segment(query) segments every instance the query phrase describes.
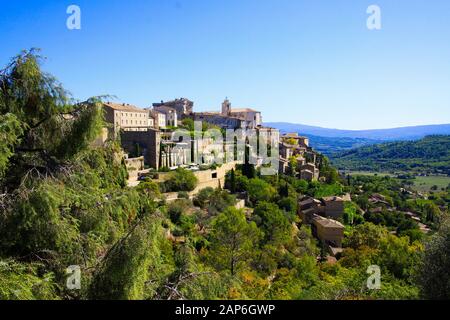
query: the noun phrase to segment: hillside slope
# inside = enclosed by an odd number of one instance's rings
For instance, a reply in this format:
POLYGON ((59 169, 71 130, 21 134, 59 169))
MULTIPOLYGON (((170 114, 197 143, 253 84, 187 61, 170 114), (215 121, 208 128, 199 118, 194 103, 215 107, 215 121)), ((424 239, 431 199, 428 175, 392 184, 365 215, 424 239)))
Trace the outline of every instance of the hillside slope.
POLYGON ((341 138, 325 137, 312 135, 308 135, 310 145, 315 150, 326 155, 328 155, 339 152, 346 151, 364 146, 376 144, 385 142, 381 140, 377 140, 362 138, 341 138))
POLYGON ((450 174, 450 135, 436 135, 429 136, 417 141, 408 141, 392 142, 363 147, 330 155, 333 164, 342 170, 393 171, 411 171, 419 173, 431 173, 435 174, 439 173, 450 174))
POLYGON ((420 139, 428 135, 450 135, 450 124, 435 125, 415 126, 397 128, 387 129, 361 130, 345 130, 325 128, 300 124, 296 124, 283 122, 266 122, 265 125, 279 129, 282 132, 298 132, 304 135, 312 135, 324 137, 344 138, 361 138, 387 141, 402 140, 413 140, 420 139))

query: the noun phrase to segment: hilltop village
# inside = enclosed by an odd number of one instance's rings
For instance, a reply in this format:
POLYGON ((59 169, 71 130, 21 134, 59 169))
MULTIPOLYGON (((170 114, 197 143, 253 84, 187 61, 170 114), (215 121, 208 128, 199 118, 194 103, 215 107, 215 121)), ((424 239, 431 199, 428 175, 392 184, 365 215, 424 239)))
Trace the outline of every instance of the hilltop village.
MULTIPOLYGON (((220 157, 216 152, 223 153, 232 148, 226 140, 221 151, 217 149, 217 144, 214 138, 205 136, 199 139, 192 137, 191 141, 178 141, 172 137, 177 129, 184 128, 192 131, 189 125, 194 122, 200 122, 203 127, 224 130, 251 130, 260 140, 263 136, 268 144, 279 151, 278 165, 280 173, 286 173, 292 165, 298 170, 300 178, 310 181, 319 179, 319 172, 316 161, 316 154, 309 145, 308 138, 302 137, 297 134, 287 134, 280 136, 279 130, 262 125, 261 112, 248 108, 231 108, 231 104, 227 98, 223 103, 221 111, 213 112, 194 112, 193 107, 194 103, 187 99, 182 98, 169 101, 156 103, 150 108, 140 108, 131 104, 107 102, 103 104, 106 121, 111 126, 104 129, 103 135, 97 143, 101 143, 112 135, 116 137, 120 136, 122 146, 128 155, 138 156, 133 158, 128 158, 129 162, 134 161, 138 158, 143 157, 141 167, 157 170, 166 169, 173 170, 179 167, 188 167, 194 170, 213 165, 218 158, 223 159, 224 165, 228 162, 243 162, 243 155, 228 159, 224 156, 220 157), (203 156, 191 158, 191 154, 203 156), (211 154, 206 154, 209 149, 211 154)), ((252 150, 251 155, 257 167, 263 165, 265 155, 252 150)))
MULTIPOLYGON (((129 185, 137 185, 142 178, 151 177, 158 182, 164 182, 169 172, 181 167, 193 172, 198 180, 197 186, 190 194, 191 198, 206 187, 219 188, 224 185, 227 172, 235 169, 237 165, 245 163, 244 150, 240 156, 236 155, 235 144, 225 140, 219 149, 214 139, 208 136, 191 137, 190 141, 179 141, 174 138, 175 131, 182 128, 192 131, 192 123, 201 122, 202 126, 200 130, 209 128, 221 130, 249 130, 259 138, 265 137, 267 144, 278 153, 276 173, 289 174, 295 172, 298 178, 309 182, 320 180, 318 155, 309 145, 309 139, 296 133, 280 134, 279 130, 263 126, 261 112, 250 108, 232 108, 229 100, 225 98, 220 111, 194 112, 194 102, 184 97, 170 101, 160 101, 147 108, 141 108, 130 104, 107 102, 103 103, 106 121, 110 126, 103 129, 103 135, 96 143, 102 143, 112 136, 119 137, 125 153, 124 158, 130 178, 129 185), (227 159, 224 154, 230 150, 234 150, 234 157, 227 159), (217 158, 224 159, 223 163, 215 163, 217 158)), ((341 197, 331 197, 319 199, 305 198, 298 200, 298 214, 306 224, 311 225, 313 234, 327 246, 329 253, 333 256, 340 252, 344 235, 344 225, 337 220, 344 214, 344 202, 352 199, 345 199, 341 197)), ((257 168, 264 166, 264 155, 250 148, 250 157, 257 168)), ((166 197, 169 201, 177 199, 177 195, 168 193, 166 197)), ((240 200, 239 207, 245 206, 245 200, 240 200)), ((246 139, 238 134, 237 139, 246 139)), ((250 146, 246 140, 246 147, 250 146)))
POLYGON ((0 150, 0 283, 0 299, 124 300, 129 299, 257 299, 441 299, 448 296, 448 286, 439 289, 448 264, 448 212, 450 205, 450 188, 435 189, 422 196, 412 188, 408 178, 343 174, 337 171, 328 158, 312 149, 308 138, 296 133, 282 133, 263 124, 261 112, 248 108, 234 108, 227 98, 214 112, 196 112, 192 101, 183 98, 155 103, 145 109, 125 103, 111 103, 94 96, 81 103, 71 99, 56 79, 41 71, 38 56, 26 52, 13 60, 0 75, 0 150), (377 265, 383 281, 380 288, 368 287, 367 273, 377 265), (81 272, 81 283, 69 282, 68 270, 81 272))

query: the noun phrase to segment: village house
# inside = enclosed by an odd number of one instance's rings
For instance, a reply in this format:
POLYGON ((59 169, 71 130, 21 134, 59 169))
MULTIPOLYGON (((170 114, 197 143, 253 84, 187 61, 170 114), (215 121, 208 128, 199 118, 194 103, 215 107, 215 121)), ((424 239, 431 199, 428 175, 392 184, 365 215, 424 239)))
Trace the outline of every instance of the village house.
POLYGON ((334 219, 336 220, 341 218, 344 212, 345 206, 345 201, 349 201, 351 200, 344 200, 343 197, 332 196, 328 197, 324 197, 318 200, 311 197, 304 197, 298 201, 298 214, 300 218, 304 223, 309 224, 311 223, 312 219, 315 214, 321 215, 325 217, 334 219))
POLYGON ((196 121, 206 122, 220 127, 226 129, 234 129, 232 130, 238 129, 245 128, 246 125, 244 120, 236 117, 226 116, 218 112, 195 112, 193 115, 193 120, 196 121))
POLYGON ((112 131, 113 131, 115 137, 121 130, 134 131, 146 131, 149 127, 148 116, 148 112, 144 110, 133 105, 128 104, 124 103, 117 103, 107 102, 103 104, 103 108, 105 112, 105 121, 113 125, 112 131))
POLYGON ((316 166, 316 154, 309 145, 309 139, 306 137, 300 136, 296 133, 288 133, 280 136, 279 150, 280 154, 279 161, 279 169, 280 173, 287 173, 289 169, 290 163, 294 157, 296 163, 295 168, 297 171, 300 178, 308 181, 319 180, 320 171, 316 166))
POLYGON ((261 112, 254 110, 250 108, 240 108, 232 109, 230 101, 226 98, 222 104, 221 114, 226 117, 232 117, 240 119, 246 122, 246 128, 254 128, 258 127, 262 125, 262 121, 261 112))
POLYGON ((313 235, 319 239, 323 243, 329 246, 329 251, 333 256, 342 251, 342 243, 344 236, 344 225, 338 221, 320 216, 319 215, 315 215, 312 220, 312 231, 313 235))
POLYGON ((158 106, 153 108, 154 111, 161 113, 165 115, 165 127, 177 127, 178 125, 178 116, 177 112, 174 108, 166 106, 158 106))
POLYGON ((297 133, 287 133, 282 136, 282 142, 300 147, 305 149, 309 147, 309 138, 303 136, 299 136, 299 134, 297 133))
POLYGON ((314 163, 305 163, 307 164, 300 165, 300 178, 305 180, 310 181, 318 180, 319 178, 320 172, 319 170, 314 163))
POLYGON ((188 99, 184 98, 180 98, 173 100, 164 102, 164 101, 159 102, 161 103, 153 103, 152 105, 154 109, 157 109, 163 107, 167 107, 172 109, 176 111, 178 120, 181 120, 192 115, 194 103, 188 99))
POLYGON ((298 204, 298 214, 303 223, 307 224, 311 224, 312 222, 313 216, 319 212, 320 212, 321 201, 313 198, 311 197, 306 197, 302 199, 301 199, 298 204))
POLYGON ((158 129, 165 129, 167 125, 166 116, 166 114, 162 112, 152 109, 146 109, 146 111, 151 119, 153 119, 153 128, 158 129))
POLYGON ((304 197, 298 201, 298 214, 302 222, 302 223, 310 225, 314 236, 327 246, 329 253, 334 257, 342 251, 342 241, 344 237, 344 226, 337 220, 341 217, 344 211, 344 200, 339 197, 325 197, 319 200, 311 197, 304 197))
POLYGON ((328 197, 323 197, 321 200, 324 209, 324 213, 326 217, 330 217, 334 219, 338 219, 343 215, 344 211, 344 199, 340 197, 335 196, 332 196, 328 197))

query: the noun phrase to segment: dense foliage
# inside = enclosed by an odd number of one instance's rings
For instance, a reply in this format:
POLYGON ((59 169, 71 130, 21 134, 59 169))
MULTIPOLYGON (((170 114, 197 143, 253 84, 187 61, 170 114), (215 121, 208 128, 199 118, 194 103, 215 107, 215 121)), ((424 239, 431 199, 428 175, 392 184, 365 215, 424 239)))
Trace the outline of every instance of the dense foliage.
POLYGON ((338 153, 332 154, 331 156, 334 165, 340 169, 351 170, 376 171, 403 171, 419 173, 431 173, 450 174, 450 136, 436 136, 429 136, 417 141, 410 141, 392 142, 362 147, 338 153))
POLYGON ((133 188, 127 186, 127 174, 119 142, 112 139, 101 145, 92 143, 104 124, 98 98, 75 103, 55 80, 41 71, 39 56, 32 50, 14 58, 0 76, 0 299, 390 299, 449 298, 449 269, 448 190, 436 191, 427 198, 413 194, 401 180, 384 177, 368 177, 358 176, 341 179, 326 157, 319 156, 320 181, 307 182, 292 175, 261 176, 259 170, 247 163, 227 173, 224 189, 204 188, 191 197, 188 192, 195 189, 197 182, 192 172, 182 169, 171 172, 167 180, 160 185, 148 178, 133 188), (303 223, 298 216, 298 199, 304 197, 342 196, 347 193, 352 196, 340 221, 346 225, 342 256, 339 260, 330 259, 323 244, 314 237, 310 226, 303 223), (378 291, 366 287, 368 265, 380 265, 383 283, 378 291), (74 289, 67 285, 66 268, 76 265, 81 269, 81 289, 74 289), (429 228, 429 233, 424 232, 406 214, 407 210, 429 228), (167 191, 178 192, 178 199, 164 198, 167 191))

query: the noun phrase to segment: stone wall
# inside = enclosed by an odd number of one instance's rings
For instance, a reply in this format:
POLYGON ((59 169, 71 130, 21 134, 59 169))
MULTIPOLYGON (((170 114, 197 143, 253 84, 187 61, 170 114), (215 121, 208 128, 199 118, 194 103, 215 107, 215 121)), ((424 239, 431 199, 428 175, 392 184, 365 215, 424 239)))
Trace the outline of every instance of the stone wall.
POLYGON ((125 164, 130 178, 137 178, 138 174, 138 172, 144 169, 144 157, 138 157, 136 158, 125 158, 125 164))
MULTIPOLYGON (((230 162, 225 164, 224 164, 219 168, 212 170, 211 169, 199 171, 193 171, 194 175, 197 177, 198 181, 197 187, 193 190, 193 194, 197 193, 202 189, 207 188, 205 187, 218 188, 219 186, 224 189, 225 179, 226 173, 232 169, 236 169, 237 162, 230 162)), ((170 175, 170 172, 161 172, 157 174, 159 176, 156 182, 163 182, 169 179, 170 175)))
POLYGON ((128 153, 132 153, 135 149, 137 143, 143 152, 144 158, 145 163, 151 167, 157 169, 159 168, 160 151, 161 135, 160 131, 153 129, 148 129, 148 131, 121 131, 121 141, 123 149, 128 153))
POLYGON ((194 113, 194 121, 203 121, 219 126, 223 128, 230 129, 242 128, 242 127, 245 122, 243 120, 236 118, 222 115, 217 113, 218 114, 210 113, 212 114, 204 113, 194 113))

